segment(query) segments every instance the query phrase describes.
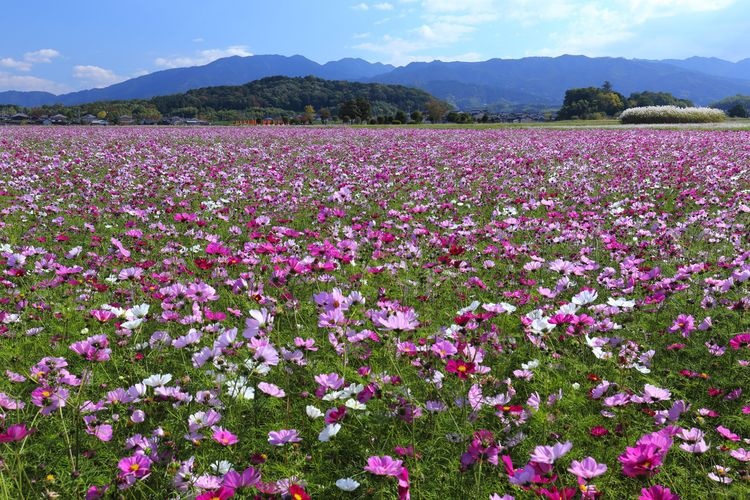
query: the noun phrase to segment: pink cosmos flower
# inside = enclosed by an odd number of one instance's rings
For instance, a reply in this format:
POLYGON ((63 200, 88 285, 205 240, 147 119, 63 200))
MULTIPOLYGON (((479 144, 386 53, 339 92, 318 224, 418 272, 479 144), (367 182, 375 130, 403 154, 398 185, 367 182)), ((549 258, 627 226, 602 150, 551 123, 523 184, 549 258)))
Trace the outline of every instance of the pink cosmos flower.
POLYGON ((146 456, 142 454, 136 454, 129 457, 122 458, 118 463, 118 467, 120 470, 120 477, 131 476, 137 478, 142 478, 150 473, 151 460, 146 456))
POLYGON ((215 490, 205 492, 195 497, 195 500, 225 500, 234 496, 235 493, 233 489, 226 487, 222 486, 215 490))
POLYGON ((559 442, 552 446, 536 446, 531 456, 531 461, 540 464, 553 464, 559 458, 566 454, 572 447, 572 442, 568 441, 564 443, 559 443, 559 442))
POLYGON ((680 332, 684 338, 689 337, 692 332, 696 329, 695 325, 695 321, 692 315, 680 314, 674 322, 668 329, 669 332, 672 333, 680 332))
POLYGON ((654 485, 648 488, 643 488, 639 497, 639 500, 680 500, 680 497, 677 495, 672 493, 670 489, 660 485, 654 485))
POLYGON ((270 445, 277 446, 282 446, 289 443, 294 443, 302 441, 302 439, 299 435, 299 432, 295 429, 281 429, 283 430, 269 432, 268 437, 268 441, 270 445))
POLYGON ((580 478, 587 479, 591 479, 605 473, 607 470, 606 464, 601 464, 591 457, 587 457, 580 461, 573 460, 568 470, 568 471, 580 478))
POLYGON ((381 317, 377 318, 377 323, 386 330, 410 331, 416 329, 419 325, 416 315, 413 309, 410 309, 406 311, 397 311, 393 314, 385 318, 381 317))
POLYGON ((261 475, 259 471, 252 467, 247 467, 241 474, 233 470, 226 473, 222 481, 222 485, 233 490, 253 486, 259 482, 261 478, 261 475))
POLYGON ((221 427, 217 427, 214 431, 212 435, 212 439, 223 446, 229 446, 238 443, 238 437, 232 433, 221 427))
POLYGON ((741 440, 740 436, 725 427, 720 425, 715 430, 723 437, 728 440, 737 442, 741 440))
POLYGON ((410 500, 410 489, 408 470, 406 467, 402 467, 400 472, 397 474, 398 482, 398 500, 410 500))
POLYGON ((10 442, 19 441, 23 439, 27 436, 34 432, 34 429, 28 429, 25 424, 14 424, 9 426, 6 430, 0 433, 0 443, 6 443, 10 442))
POLYGON ((750 462, 750 450, 746 450, 743 448, 738 448, 738 449, 730 451, 730 456, 731 456, 739 461, 744 462, 750 462))
POLYGON ((624 474, 629 477, 646 476, 650 476, 656 473, 663 460, 664 455, 658 447, 653 445, 638 445, 635 447, 627 447, 625 452, 618 457, 618 461, 622 464, 624 474))
POLYGON ((117 317, 114 313, 108 310, 91 310, 90 313, 94 318, 101 322, 105 322, 113 319, 117 317))
POLYGON ((750 333, 742 333, 734 336, 729 342, 729 346, 734 350, 738 350, 745 346, 750 346, 750 333))
POLYGON ((263 382, 258 383, 258 389, 272 397, 282 398, 286 396, 285 391, 276 385, 271 383, 263 382))
POLYGON ((391 456, 385 455, 387 456, 372 456, 368 458, 368 463, 364 468, 364 470, 376 475, 395 476, 399 476, 402 468, 402 460, 394 460, 391 456))

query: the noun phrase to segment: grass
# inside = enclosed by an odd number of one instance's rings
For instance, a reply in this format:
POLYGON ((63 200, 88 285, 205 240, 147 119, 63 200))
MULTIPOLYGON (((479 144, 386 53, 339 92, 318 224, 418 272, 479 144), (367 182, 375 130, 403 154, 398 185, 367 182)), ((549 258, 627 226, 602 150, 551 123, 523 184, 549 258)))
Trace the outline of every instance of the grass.
MULTIPOLYGON (((659 483, 686 498, 742 498, 749 495, 746 464, 728 455, 745 443, 724 438, 715 430, 721 424, 742 438, 750 438, 746 394, 732 396, 734 389, 750 387, 746 351, 728 348, 729 338, 750 328, 744 301, 750 291, 745 276, 749 203, 741 181, 748 175, 747 133, 694 130, 453 128, 291 128, 120 129, 88 131, 28 128, 10 129, 0 144, 0 211, 1 312, 0 365, 27 378, 17 383, 11 373, 0 379, 0 391, 25 407, 6 410, 1 430, 20 422, 36 430, 22 439, 1 444, 0 495, 8 498, 83 497, 92 485, 127 498, 189 497, 214 489, 226 474, 212 465, 227 460, 239 473, 252 466, 273 486, 302 485, 313 498, 397 498, 397 479, 363 471, 369 457, 391 455, 408 469, 411 498, 488 498, 493 492, 531 499, 541 487, 577 487, 570 463, 591 455, 609 470, 591 481, 608 498, 637 497, 642 488, 659 483), (702 430, 711 446, 705 454, 688 454, 677 436, 658 472, 639 478, 626 477, 617 458, 644 436, 666 426, 655 422, 655 412, 669 409, 679 399, 691 406, 674 424, 702 430), (462 466, 461 458, 480 430, 492 432, 491 444, 523 468, 536 447, 570 441, 574 447, 554 464, 555 480, 526 490, 511 484, 504 466, 487 457, 462 466), (596 322, 583 330, 591 337, 621 338, 609 358, 595 356, 582 333, 566 334, 567 321, 540 335, 525 320, 536 310, 548 319, 586 288, 596 290, 598 297, 575 312, 596 322), (606 395, 642 395, 646 383, 671 391, 668 400, 609 407, 590 393, 603 379, 615 384, 606 395), (128 331, 124 317, 99 322, 90 313, 106 304, 130 310, 141 303, 150 305, 143 324, 128 331), (225 447, 213 439, 211 427, 190 431, 198 411, 220 413, 218 425, 238 436, 238 443, 225 447), (98 334, 108 337, 111 359, 97 362, 75 353, 70 346, 98 334), (172 374, 162 393, 151 387, 130 402, 117 402, 111 391, 130 388, 155 374, 172 374), (309 404, 324 412, 347 407, 339 432, 327 442, 318 438, 326 424, 307 415, 309 404), (31 394, 40 387, 68 390, 65 405, 44 416, 31 394), (67 361, 66 370, 86 382, 70 386, 62 373, 41 377, 31 368, 50 355, 67 361), (345 308, 339 296, 330 308, 343 314, 336 325, 326 324, 316 294, 364 297, 345 308), (138 479, 121 472, 117 462, 137 454, 150 456, 150 474, 138 479), (710 315, 714 326, 685 336, 669 331, 680 314, 692 315, 697 325, 710 315), (206 300, 172 296, 169 286, 211 285, 217 297, 206 300), (356 387, 338 400, 332 387, 322 391, 315 377, 334 373, 356 387), (477 300, 479 306, 506 302, 518 308, 512 312, 472 317, 464 310, 477 300), (268 432, 296 428, 303 441, 279 447, 269 444, 268 432), (388 330, 380 320, 415 311, 419 324, 388 330), (242 378, 254 391, 254 399, 233 398, 226 383, 242 378), (255 342, 242 335, 263 308, 274 320, 260 326, 255 342), (174 341, 192 331, 201 332, 197 342, 183 347, 158 343, 164 332, 174 341), (720 484, 707 477, 717 463, 730 467, 731 484, 720 484), (629 355, 654 350, 650 371, 636 369, 629 355), (184 492, 175 491, 174 480, 192 457, 195 461, 184 492), (260 363, 258 341, 267 342, 281 359, 260 363), (449 361, 470 363, 481 369, 462 378, 449 361), (95 425, 111 425, 113 438, 101 441, 92 432, 95 425), (362 484, 349 494, 334 485, 347 476, 362 484), (633 299, 633 308, 607 309, 607 300, 633 299), (211 359, 198 367, 194 356, 203 349, 216 349, 211 359), (264 393, 261 381, 283 388, 282 398, 264 393), (480 388, 486 404, 477 409, 467 404, 480 388), (435 352, 443 340, 457 351, 442 357, 435 352), (709 354, 706 342, 727 348, 722 357, 709 354), (101 409, 87 416, 83 402, 102 402, 101 409), (297 338, 315 340, 316 351, 300 347, 297 338), (236 340, 216 344, 231 329, 237 329, 236 340), (608 429, 605 436, 590 435, 597 425, 608 429), (138 267, 139 277, 117 277, 138 267)), ((259 493, 248 487, 237 495, 259 493)))

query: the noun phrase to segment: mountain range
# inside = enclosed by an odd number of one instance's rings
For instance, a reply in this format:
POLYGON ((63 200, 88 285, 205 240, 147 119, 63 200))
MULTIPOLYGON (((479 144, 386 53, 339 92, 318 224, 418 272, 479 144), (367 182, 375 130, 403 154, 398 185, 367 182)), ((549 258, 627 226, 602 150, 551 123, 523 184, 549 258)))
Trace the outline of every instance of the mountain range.
POLYGON ((696 57, 680 60, 651 60, 565 55, 557 57, 530 57, 518 59, 492 59, 480 62, 416 62, 400 67, 350 58, 320 64, 301 56, 255 55, 244 57, 236 56, 219 59, 203 66, 168 69, 131 79, 106 87, 56 95, 50 93, 11 91, 0 92, 0 104, 31 106, 59 103, 69 105, 99 101, 141 99, 184 92, 191 89, 224 85, 238 85, 269 76, 314 76, 325 79, 406 85, 422 89, 464 110, 487 108, 495 110, 561 106, 567 88, 598 86, 608 80, 616 90, 626 95, 646 90, 670 93, 679 98, 689 99, 698 105, 706 105, 728 96, 739 94, 750 94, 750 58, 735 63, 715 58, 696 57))

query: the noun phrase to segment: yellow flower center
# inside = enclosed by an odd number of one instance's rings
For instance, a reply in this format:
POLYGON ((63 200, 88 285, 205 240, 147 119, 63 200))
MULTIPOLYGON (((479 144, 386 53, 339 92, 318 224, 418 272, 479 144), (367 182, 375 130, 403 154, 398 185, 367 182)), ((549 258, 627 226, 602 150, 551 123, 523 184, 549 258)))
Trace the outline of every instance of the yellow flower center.
POLYGON ((51 392, 46 390, 41 392, 42 396, 46 398, 51 396, 51 392))
POLYGON ((139 470, 140 466, 138 465, 140 464, 134 463, 129 466, 129 470, 134 472, 139 470))
POLYGON ((457 369, 459 371, 463 373, 464 371, 465 373, 467 369, 465 365, 459 365, 457 369))

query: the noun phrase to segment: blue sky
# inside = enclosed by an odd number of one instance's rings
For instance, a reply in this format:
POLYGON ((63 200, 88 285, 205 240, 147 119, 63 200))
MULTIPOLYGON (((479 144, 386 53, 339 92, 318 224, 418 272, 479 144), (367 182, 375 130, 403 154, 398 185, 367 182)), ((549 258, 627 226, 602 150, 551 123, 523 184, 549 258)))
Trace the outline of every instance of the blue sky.
POLYGON ((205 64, 222 56, 262 54, 302 55, 321 63, 350 56, 402 66, 412 61, 449 60, 478 61, 496 57, 513 58, 569 54, 654 59, 712 56, 734 61, 750 57, 750 49, 745 34, 750 31, 750 3, 745 0, 281 0, 126 0, 7 0, 0 9, 4 21, 0 30, 0 90, 40 90, 60 93, 106 85, 166 68, 205 64))

